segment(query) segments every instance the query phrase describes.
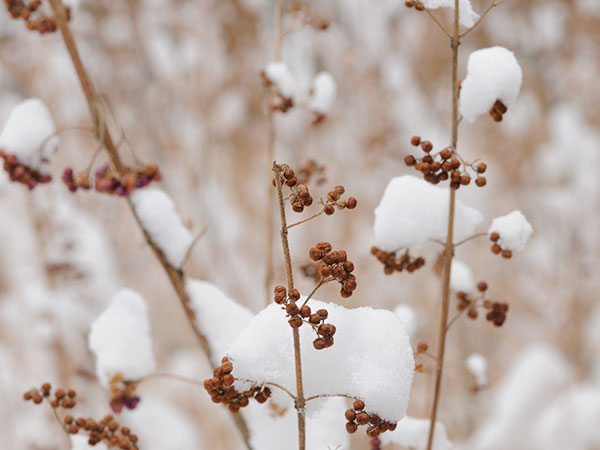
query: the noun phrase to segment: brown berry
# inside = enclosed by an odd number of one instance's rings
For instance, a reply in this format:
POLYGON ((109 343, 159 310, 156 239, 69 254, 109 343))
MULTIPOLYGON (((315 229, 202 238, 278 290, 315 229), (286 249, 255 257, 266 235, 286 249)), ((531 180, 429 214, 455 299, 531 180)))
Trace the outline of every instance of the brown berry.
POLYGON ((411 145, 415 146, 419 146, 421 142, 421 138, 418 136, 413 136, 411 139, 411 145))

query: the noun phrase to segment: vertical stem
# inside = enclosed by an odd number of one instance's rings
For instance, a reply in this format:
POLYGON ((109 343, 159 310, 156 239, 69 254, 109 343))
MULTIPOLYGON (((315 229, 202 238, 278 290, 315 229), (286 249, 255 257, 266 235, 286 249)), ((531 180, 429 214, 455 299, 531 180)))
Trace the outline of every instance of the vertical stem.
MULTIPOLYGON (((305 399, 303 390, 302 369, 300 344, 299 329, 294 327, 293 332, 294 354, 296 377, 296 396, 295 407, 297 411, 299 450, 305 450, 305 399)), ((286 221, 285 207, 282 190, 281 177, 281 168, 273 161, 273 174, 274 172, 277 191, 281 224, 281 240, 285 263, 288 288, 288 292, 294 289, 291 257, 289 248, 287 222, 286 221)))
MULTIPOLYGON (((270 304, 270 289, 273 277, 273 258, 272 254, 273 244, 273 230, 272 209, 275 193, 269 184, 268 188, 266 210, 267 225, 266 228, 266 259, 264 284, 267 304, 270 304)), ((276 138, 275 121, 275 113, 271 107, 276 93, 276 89, 273 85, 270 90, 267 106, 268 110, 267 153, 267 164, 270 166, 275 159, 275 142, 276 138)), ((283 18, 283 9, 282 0, 276 0, 275 19, 275 35, 274 60, 279 61, 281 57, 283 18)), ((271 171, 271 167, 269 167, 269 174, 271 171)))
MULTIPOLYGON (((432 450, 434 434, 441 389, 443 370, 449 309, 450 277, 453 254, 453 240, 455 205, 455 190, 450 187, 447 232, 444 255, 444 264, 442 282, 442 308, 439 326, 438 348, 434 397, 430 418, 430 425, 428 439, 427 450, 432 450)), ((453 36, 451 40, 452 59, 452 150, 456 153, 458 136, 458 98, 459 94, 458 77, 458 55, 460 43, 459 26, 459 0, 455 0, 453 36)))

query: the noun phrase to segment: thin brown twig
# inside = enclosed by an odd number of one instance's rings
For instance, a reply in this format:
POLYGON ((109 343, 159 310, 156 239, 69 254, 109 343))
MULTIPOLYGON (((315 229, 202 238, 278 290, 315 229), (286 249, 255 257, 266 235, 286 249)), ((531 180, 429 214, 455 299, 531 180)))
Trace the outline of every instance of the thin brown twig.
POLYGON ((309 221, 323 214, 324 213, 324 209, 321 209, 319 212, 309 217, 297 222, 287 226, 288 229, 300 225, 309 221))
MULTIPOLYGON (((82 89, 86 98, 99 140, 103 143, 111 162, 118 171, 123 173, 125 169, 111 135, 103 120, 97 93, 81 59, 75 40, 68 25, 65 12, 60 0, 49 0, 58 27, 77 74, 82 89)), ((130 209, 148 244, 165 271, 178 297, 200 345, 209 360, 211 356, 211 351, 206 338, 199 330, 196 325, 195 314, 190 305, 191 301, 185 289, 185 281, 183 272, 179 269, 172 266, 166 259, 160 248, 152 240, 148 232, 137 215, 130 199, 127 198, 130 209)), ((251 450, 248 428, 242 416, 238 414, 233 414, 233 419, 247 447, 251 450)))
POLYGON ((462 33, 459 37, 462 38, 468 34, 476 28, 484 19, 493 8, 498 6, 505 0, 494 0, 489 6, 475 23, 474 25, 462 33))
MULTIPOLYGON (((269 184, 268 186, 266 209, 266 243, 265 247, 266 257, 264 285, 267 305, 270 303, 270 288, 274 274, 273 257, 273 240, 274 232, 272 212, 272 208, 275 201, 275 193, 269 184)), ((266 166, 268 167, 269 175, 271 175, 271 165, 275 158, 275 143, 276 139, 275 112, 272 107, 275 98, 277 94, 277 87, 273 84, 269 90, 269 94, 267 100, 267 153, 266 166)), ((276 0, 275 13, 275 37, 274 58, 278 62, 281 58, 281 52, 283 37, 283 0, 276 0)))
POLYGON ((190 257, 193 249, 199 240, 205 235, 209 228, 208 223, 205 222, 200 230, 195 236, 191 243, 186 251, 186 253, 183 260, 182 266, 186 264, 190 257))
POLYGON ((327 398, 338 397, 347 398, 352 400, 356 400, 356 398, 348 395, 346 394, 319 394, 306 398, 306 402, 321 398, 327 398))
POLYGON ((454 323, 461 317, 463 313, 466 309, 465 310, 458 312, 448 323, 446 327, 446 333, 447 333, 454 323))
POLYGON ((425 8, 424 10, 437 26, 447 37, 451 39, 453 37, 452 36, 441 23, 435 16, 428 8, 425 8))
POLYGON ((294 400, 296 400, 296 397, 286 388, 276 383, 270 382, 265 382, 261 383, 257 382, 254 380, 239 378, 235 378, 235 380, 247 383, 272 386, 281 390, 284 392, 294 400))
MULTIPOLYGON (((298 442, 299 450, 305 450, 306 433, 305 414, 305 403, 302 372, 301 352, 300 345, 299 328, 293 328, 294 358, 295 362, 296 382, 296 392, 295 407, 297 411, 298 431, 298 442)), ((294 289, 294 285, 291 258, 288 239, 288 233, 285 209, 285 205, 283 197, 281 178, 282 168, 273 161, 272 169, 274 174, 278 197, 281 226, 281 239, 286 271, 288 290, 290 292, 294 289)))
POLYGON ((305 306, 312 297, 320 287, 329 282, 334 280, 335 279, 331 277, 329 278, 322 278, 312 291, 307 297, 301 306, 305 306))
POLYGON ((479 237, 487 236, 489 234, 485 232, 480 232, 462 240, 457 243, 454 244, 454 247, 457 247, 471 240, 475 239, 479 237))
POLYGON ((154 378, 161 378, 170 379, 178 381, 185 383, 195 385, 204 388, 204 384, 201 381, 181 375, 168 373, 155 373, 148 375, 138 381, 138 383, 142 383, 142 382, 150 380, 154 378))
MULTIPOLYGON (((438 349, 434 395, 430 418, 430 425, 428 439, 427 450, 432 450, 434 434, 441 390, 448 318, 449 312, 450 277, 453 254, 453 241, 455 206, 455 190, 450 188, 448 220, 446 242, 444 254, 444 263, 442 293, 442 308, 439 326, 438 349)), ((451 122, 452 134, 452 150, 456 153, 458 137, 458 98, 459 94, 458 71, 458 58, 460 42, 459 25, 459 0, 455 0, 453 36, 451 40, 452 58, 452 118, 451 122)))

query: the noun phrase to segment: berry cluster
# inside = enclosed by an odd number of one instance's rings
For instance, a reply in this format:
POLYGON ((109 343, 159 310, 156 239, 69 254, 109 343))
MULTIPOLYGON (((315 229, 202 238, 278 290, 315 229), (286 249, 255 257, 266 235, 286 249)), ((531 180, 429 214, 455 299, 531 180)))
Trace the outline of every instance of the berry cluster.
POLYGON ((348 197, 346 201, 340 198, 345 192, 344 186, 339 185, 334 187, 334 189, 327 194, 327 201, 324 205, 324 211, 326 215, 332 215, 335 211, 335 207, 340 210, 345 208, 350 209, 354 209, 357 205, 357 199, 354 197, 348 197))
POLYGON ((342 250, 337 251, 333 251, 331 243, 326 242, 320 242, 310 249, 309 256, 313 261, 323 261, 319 269, 319 273, 323 279, 330 278, 334 279, 341 284, 341 289, 340 293, 343 298, 347 298, 352 295, 357 286, 356 278, 352 273, 354 270, 354 263, 348 260, 346 251, 342 250))
POLYGON ((348 422, 346 424, 346 428, 347 432, 352 434, 358 430, 358 426, 364 425, 368 425, 366 433, 369 437, 374 438, 386 431, 394 431, 396 427, 396 423, 387 422, 382 419, 376 414, 370 414, 364 411, 365 405, 364 401, 360 400, 354 400, 353 407, 345 411, 345 417, 348 422))
POLYGON ((495 232, 492 232, 489 236, 490 240, 494 243, 491 246, 491 251, 495 254, 501 254, 502 257, 508 259, 512 257, 512 250, 502 249, 498 243, 498 241, 500 237, 499 233, 495 232))
POLYGON ((253 386, 249 389, 243 392, 238 391, 234 386, 235 379, 232 373, 233 369, 233 365, 227 357, 222 359, 222 364, 214 370, 213 377, 204 381, 204 387, 210 395, 213 402, 226 404, 230 411, 236 413, 242 408, 248 406, 250 398, 254 398, 259 403, 265 403, 271 395, 271 391, 268 387, 262 386, 253 386))
POLYGON ((26 185, 31 190, 35 188, 38 183, 47 183, 51 181, 52 177, 49 175, 45 175, 34 169, 20 162, 17 156, 5 153, 4 151, 0 149, 0 157, 4 159, 4 163, 3 165, 4 169, 9 175, 11 181, 20 183, 26 185))
POLYGON ((66 168, 63 173, 62 178, 63 181, 71 192, 76 192, 80 188, 88 191, 91 187, 88 172, 81 172, 78 174, 74 175, 72 168, 66 168))
POLYGON ((396 271, 401 272, 406 269, 410 273, 411 273, 419 269, 425 265, 425 259, 421 257, 414 258, 410 256, 408 249, 398 257, 395 252, 386 252, 374 246, 371 248, 371 252, 384 266, 384 273, 390 275, 396 271))
POLYGON ((32 401, 36 404, 40 404, 45 399, 48 401, 52 408, 56 409, 57 408, 71 409, 76 406, 75 396, 76 398, 76 391, 71 389, 66 391, 63 389, 58 389, 54 392, 54 396, 52 396, 52 388, 51 384, 46 382, 47 383, 42 384, 40 388, 33 388, 23 394, 24 401, 32 401))
POLYGON ((455 190, 463 186, 469 185, 472 179, 467 171, 468 167, 475 171, 477 177, 474 183, 480 187, 486 186, 487 180, 481 175, 486 171, 487 167, 486 163, 472 164, 462 163, 455 155, 451 148, 446 148, 437 153, 432 153, 433 149, 433 144, 429 141, 422 141, 418 135, 411 138, 411 144, 416 147, 420 146, 425 155, 421 158, 417 158, 411 154, 407 155, 404 159, 406 165, 414 168, 422 173, 425 180, 433 184, 450 179, 450 187, 455 190), (463 170, 460 170, 462 165, 463 170))
POLYGON ((110 380, 109 384, 112 397, 110 401, 110 407, 114 413, 120 413, 124 407, 131 410, 135 408, 140 401, 140 397, 135 394, 135 390, 137 386, 136 382, 123 379, 122 375, 118 374, 110 380))
POLYGON ((509 307, 508 303, 493 302, 484 302, 484 307, 490 311, 486 315, 486 320, 490 321, 496 326, 501 326, 505 322, 506 318, 506 314, 508 311, 509 307))
POLYGON ((423 4, 420 1, 416 0, 406 0, 405 2, 405 6, 408 8, 413 8, 413 7, 418 11, 423 11, 425 8, 423 4))
POLYGON ((325 166, 319 165, 315 160, 309 159, 304 165, 297 169, 297 178, 299 184, 307 184, 314 176, 316 179, 315 181, 317 185, 322 185, 326 181, 325 174, 325 166))
POLYGON ((89 436, 88 445, 93 446, 103 441, 107 446, 113 446, 123 450, 138 450, 137 444, 138 438, 136 434, 133 434, 129 428, 121 425, 115 420, 112 415, 107 415, 98 421, 88 418, 81 417, 75 418, 67 414, 63 420, 65 430, 70 434, 78 434, 81 430, 89 432, 89 436))
MULTIPOLYGON (((312 205, 313 199, 309 192, 308 187, 304 184, 299 184, 298 179, 293 169, 292 169, 286 164, 282 164, 281 167, 282 174, 280 180, 281 185, 286 185, 291 189, 290 201, 293 211, 299 213, 303 212, 305 207, 312 205)), ((273 186, 277 186, 274 178, 272 181, 273 186)))
MULTIPOLYGON (((77 434, 81 431, 89 432, 89 436, 88 445, 94 446, 102 441, 109 446, 113 446, 123 450, 138 450, 136 443, 139 437, 131 433, 130 429, 126 427, 121 427, 119 423, 115 421, 112 415, 108 415, 99 421, 96 421, 91 418, 78 417, 76 418, 68 414, 62 420, 61 424, 65 432, 69 434, 77 434)), ((76 391, 72 389, 67 390, 63 389, 56 389, 53 396, 51 383, 43 383, 40 389, 34 388, 24 393, 23 396, 24 400, 39 404, 45 399, 47 400, 53 409, 63 408, 66 409, 72 409, 76 404, 76 391)))
MULTIPOLYGON (((277 97, 273 101, 270 107, 273 111, 279 111, 285 113, 294 106, 294 102, 292 98, 286 97, 282 95, 279 89, 277 89, 277 97)), ((269 87, 273 86, 274 84, 267 76, 265 72, 261 70, 261 78, 263 82, 264 86, 269 87)))
POLYGON ((508 303, 494 302, 488 299, 482 300, 484 294, 488 287, 486 282, 483 281, 478 283, 477 288, 480 294, 480 300, 472 298, 466 293, 461 291, 456 294, 459 301, 457 307, 460 312, 468 308, 467 316, 470 318, 475 320, 478 316, 477 306, 480 302, 488 312, 485 318, 496 326, 501 326, 505 321, 509 307, 508 303))
MULTIPOLYGON (((95 187, 96 191, 120 196, 127 196, 135 189, 142 188, 154 181, 159 181, 162 176, 158 168, 155 164, 149 164, 133 169, 125 166, 125 172, 121 173, 111 168, 109 164, 105 164, 95 172, 95 187)), ((83 187, 71 183, 67 171, 72 169, 66 169, 62 179, 73 193, 78 187, 83 187)))
MULTIPOLYGON (((41 0, 34 0, 28 3, 23 0, 5 0, 6 6, 9 13, 13 19, 23 19, 26 23, 27 29, 38 32, 41 34, 56 32, 57 28, 56 22, 54 18, 45 17, 41 14, 35 14, 38 10, 42 3, 41 0), (37 18, 32 17, 37 15, 37 18)), ((67 20, 70 20, 71 11, 69 7, 64 7, 67 20)))
POLYGON ((489 112, 491 116, 494 120, 496 122, 501 122, 503 118, 503 113, 504 115, 507 111, 507 107, 502 101, 498 99, 490 110, 489 112))
POLYGON ((328 317, 328 311, 324 309, 320 309, 313 313, 310 307, 305 304, 299 307, 296 302, 300 299, 300 295, 297 289, 291 290, 289 294, 284 286, 279 285, 274 288, 274 301, 278 304, 283 305, 289 318, 288 323, 293 328, 299 328, 305 323, 311 326, 317 335, 317 337, 313 342, 314 349, 321 350, 333 346, 334 342, 333 336, 336 332, 336 327, 331 324, 326 324, 325 321, 328 317))

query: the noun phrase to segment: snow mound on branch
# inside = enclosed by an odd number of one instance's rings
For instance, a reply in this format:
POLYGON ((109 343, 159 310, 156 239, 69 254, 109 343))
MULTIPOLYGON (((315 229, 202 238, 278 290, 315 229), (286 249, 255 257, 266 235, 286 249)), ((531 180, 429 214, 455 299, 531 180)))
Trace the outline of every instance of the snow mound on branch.
MULTIPOLYGON (((314 349, 312 343, 316 336, 311 327, 304 325, 299 329, 301 349, 305 398, 320 395, 344 395, 365 400, 367 412, 379 414, 382 419, 395 422, 405 415, 413 378, 414 360, 408 336, 399 318, 393 312, 365 307, 350 310, 338 305, 311 300, 310 305, 313 310, 327 309, 329 313, 327 322, 336 326, 335 343, 331 348, 319 351, 314 349)), ((259 383, 270 382, 278 384, 295 393, 296 385, 292 331, 280 306, 272 304, 256 315, 235 340, 226 355, 232 360, 236 377, 255 381, 259 383)))
POLYGON ((52 136, 55 132, 55 126, 47 106, 40 99, 32 98, 23 101, 16 105, 9 115, 0 134, 0 147, 5 153, 17 156, 21 163, 44 174, 48 169, 48 163, 58 147, 58 137, 52 136))
MULTIPOLYGON (((472 27, 479 18, 479 15, 474 11, 470 0, 460 0, 459 5, 459 20, 460 24, 466 27, 472 27)), ((454 10, 455 0, 421 0, 421 2, 426 9, 449 8, 454 10)))
MULTIPOLYGON (((386 432, 379 436, 383 446, 393 443, 415 450, 426 450, 427 446, 430 423, 429 419, 421 419, 410 417, 406 417, 398 422, 396 430, 392 432, 386 432)), ((444 425, 440 422, 436 422, 434 434, 433 450, 449 450, 456 447, 448 440, 447 433, 444 425)))
MULTIPOLYGON (((437 187, 424 180, 407 175, 394 178, 390 181, 379 204, 375 210, 375 244, 379 249, 389 252, 405 248, 417 247, 429 240, 436 239, 445 241, 447 232, 449 193, 447 188, 437 187)), ((473 235, 476 228, 484 219, 476 209, 465 205, 457 199, 455 208, 454 239, 458 241, 473 235)))
POLYGON ((487 386, 487 361, 483 355, 474 353, 467 357, 465 364, 469 372, 474 376, 476 383, 477 387, 481 388, 487 386))
POLYGON ((152 241, 160 248, 168 262, 175 268, 180 268, 183 264, 188 250, 193 242, 194 238, 191 232, 184 224, 177 212, 173 201, 163 190, 153 188, 136 189, 130 196, 135 212, 144 227, 148 232, 152 241))
POLYGON ((105 387, 109 387, 109 382, 115 375, 120 374, 127 380, 137 380, 153 372, 156 366, 152 347, 151 333, 145 300, 136 292, 129 289, 122 289, 115 294, 109 306, 92 324, 88 342, 90 349, 96 357, 96 375, 101 384, 105 387))
POLYGON ((321 71, 315 77, 312 86, 312 93, 309 104, 309 108, 316 113, 327 114, 331 111, 334 103, 337 91, 337 85, 333 76, 327 72, 321 71))
POLYGON ((455 260, 452 262, 450 278, 450 289, 456 292, 461 291, 467 293, 472 293, 476 289, 473 274, 468 265, 459 260, 455 260))
POLYGON ((296 79, 287 66, 281 62, 271 62, 266 67, 264 71, 265 77, 272 83, 278 87, 280 95, 285 98, 294 99, 297 89, 297 83, 296 79))
POLYGON ((195 324, 200 332, 207 338, 212 355, 212 361, 214 365, 219 365, 223 356, 238 334, 246 327, 253 316, 252 312, 248 309, 231 299, 212 283, 196 280, 187 280, 186 289, 191 301, 190 305, 195 314, 195 324))
POLYGON ((509 108, 513 106, 519 94, 522 82, 522 70, 513 53, 505 48, 498 46, 478 50, 470 54, 468 61, 466 78, 462 81, 460 95, 460 113, 467 122, 472 123, 482 114, 487 114, 494 105, 496 100, 500 100, 509 108))
POLYGON ((92 446, 88 444, 89 438, 87 435, 71 435, 69 437, 71 444, 71 450, 108 450, 107 446, 102 442, 92 446))
POLYGON ((533 231, 533 229, 531 225, 520 211, 516 210, 506 215, 494 219, 487 234, 498 233, 500 237, 497 243, 503 249, 518 252, 524 249, 533 231))

